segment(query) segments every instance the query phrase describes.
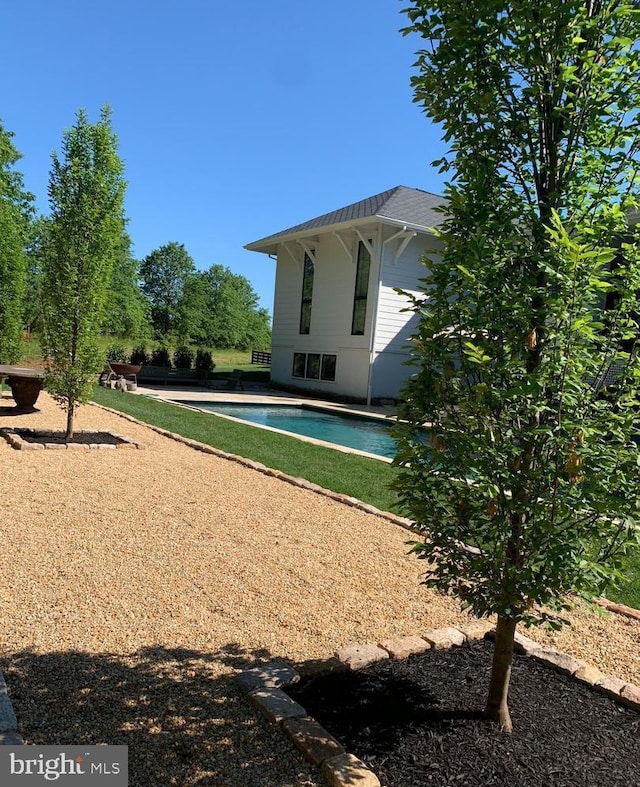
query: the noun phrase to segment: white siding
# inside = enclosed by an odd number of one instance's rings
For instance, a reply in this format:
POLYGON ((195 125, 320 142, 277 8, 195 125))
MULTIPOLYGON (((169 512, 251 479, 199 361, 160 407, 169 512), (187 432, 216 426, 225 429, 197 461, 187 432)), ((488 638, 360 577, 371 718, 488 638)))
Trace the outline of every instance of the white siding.
POLYGON ((417 235, 406 247, 398 260, 393 260, 403 238, 390 241, 382 250, 382 265, 379 271, 379 234, 382 230, 387 238, 394 235, 395 229, 378 227, 374 233, 364 233, 374 239, 374 254, 371 262, 365 332, 363 336, 351 336, 351 329, 356 270, 357 236, 352 230, 340 233, 352 250, 352 260, 332 233, 319 234, 314 241, 304 241, 316 252, 310 333, 304 336, 299 333, 304 251, 298 244, 288 243, 296 259, 283 246, 279 247, 275 291, 272 355, 272 380, 276 383, 344 396, 366 399, 369 394, 374 398, 397 398, 402 383, 410 372, 403 362, 409 356, 406 347, 415 319, 412 313, 401 310, 408 305, 407 299, 393 291, 396 287, 415 293, 419 293, 419 280, 427 272, 419 260, 425 250, 433 248, 437 241, 431 236, 417 235), (337 356, 335 382, 292 377, 294 352, 333 354, 337 356), (375 330, 375 342, 371 337, 375 330))
POLYGON ((298 261, 294 260, 287 249, 280 246, 276 274, 272 352, 272 380, 277 383, 358 398, 366 398, 369 376, 370 341, 378 279, 375 255, 372 259, 369 283, 365 335, 351 336, 351 330, 356 268, 357 238, 353 232, 344 239, 349 238, 353 256, 351 261, 340 243, 332 234, 321 235, 315 242, 306 241, 308 246, 315 251, 314 278, 310 330, 308 336, 299 333, 304 251, 296 244, 288 244, 298 261), (335 354, 337 358, 335 382, 294 378, 292 373, 294 352, 335 354))
POLYGON ((411 304, 407 297, 396 292, 395 287, 416 296, 421 294, 420 281, 427 271, 421 260, 422 255, 433 250, 439 242, 431 236, 417 235, 406 246, 399 258, 395 260, 396 252, 402 242, 402 237, 390 242, 384 247, 379 295, 371 379, 371 394, 372 399, 385 398, 398 398, 403 384, 411 373, 411 369, 405 363, 409 356, 408 342, 416 327, 417 319, 413 312, 403 311, 411 304))

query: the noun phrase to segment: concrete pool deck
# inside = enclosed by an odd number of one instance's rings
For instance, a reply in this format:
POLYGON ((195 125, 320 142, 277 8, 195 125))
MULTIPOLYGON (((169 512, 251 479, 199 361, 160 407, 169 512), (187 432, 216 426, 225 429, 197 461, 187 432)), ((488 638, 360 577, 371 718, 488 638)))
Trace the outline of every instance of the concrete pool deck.
POLYGON ((294 406, 304 404, 334 410, 338 413, 347 412, 374 417, 384 417, 395 414, 396 408, 392 406, 372 406, 353 404, 344 404, 306 396, 281 393, 259 385, 245 382, 246 391, 236 391, 220 389, 211 389, 198 386, 138 385, 136 393, 170 401, 181 400, 195 403, 209 401, 250 404, 280 404, 294 406))
MULTIPOLYGON (((298 406, 304 405, 325 410, 337 415, 348 414, 376 419, 383 421, 396 412, 395 406, 372 406, 337 403, 310 397, 287 395, 272 391, 264 386, 253 385, 249 383, 244 391, 234 391, 197 387, 156 385, 138 386, 135 393, 198 409, 199 404, 216 402, 221 403, 255 405, 275 405, 298 406)), ((299 440, 346 453, 354 454, 384 462, 391 463, 390 458, 311 437, 240 419, 202 409, 202 411, 218 417, 292 437, 299 440)))

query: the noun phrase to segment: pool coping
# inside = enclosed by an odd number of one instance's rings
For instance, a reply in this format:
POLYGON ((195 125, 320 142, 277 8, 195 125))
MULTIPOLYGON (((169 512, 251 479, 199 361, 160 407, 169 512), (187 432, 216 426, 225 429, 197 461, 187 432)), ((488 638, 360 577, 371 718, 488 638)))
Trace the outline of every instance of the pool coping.
POLYGON ((242 402, 226 400, 204 400, 191 402, 187 400, 176 400, 163 397, 162 401, 181 407, 215 416, 236 423, 257 428, 303 441, 312 444, 338 451, 384 462, 389 464, 393 464, 393 459, 388 457, 311 437, 270 426, 249 421, 236 417, 206 409, 199 405, 212 403, 220 405, 249 406, 299 407, 322 412, 332 415, 346 415, 355 419, 383 421, 387 421, 387 416, 380 414, 369 414, 350 409, 336 408, 304 402, 242 402))

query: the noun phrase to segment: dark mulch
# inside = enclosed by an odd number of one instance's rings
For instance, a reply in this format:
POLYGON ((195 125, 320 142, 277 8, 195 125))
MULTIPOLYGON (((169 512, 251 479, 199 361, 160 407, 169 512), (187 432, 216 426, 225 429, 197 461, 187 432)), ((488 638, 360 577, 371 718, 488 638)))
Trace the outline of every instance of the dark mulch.
POLYGON ((507 735, 482 717, 493 649, 491 643, 481 642, 468 646, 413 656, 401 661, 383 661, 359 671, 310 676, 286 691, 344 745, 347 750, 362 759, 379 777, 383 787, 421 787, 425 785, 495 785, 515 787, 603 787, 640 785, 640 715, 581 683, 524 656, 514 655, 509 704, 515 732, 507 735))
POLYGON ((35 430, 28 428, 18 428, 13 431, 28 443, 45 443, 63 444, 70 442, 80 444, 97 444, 116 445, 125 443, 127 441, 118 436, 105 431, 75 431, 71 441, 66 440, 64 431, 55 431, 35 430))

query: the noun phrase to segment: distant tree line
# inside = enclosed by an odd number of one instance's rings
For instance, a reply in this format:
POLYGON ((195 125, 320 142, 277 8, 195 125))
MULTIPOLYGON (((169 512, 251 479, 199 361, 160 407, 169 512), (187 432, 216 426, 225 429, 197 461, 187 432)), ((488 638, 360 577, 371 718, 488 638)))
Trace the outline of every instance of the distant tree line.
MULTIPOLYGON (((170 242, 153 251, 140 261, 133 256, 126 217, 118 221, 116 236, 111 239, 108 260, 104 268, 104 297, 100 296, 98 333, 136 343, 149 340, 184 345, 198 345, 213 348, 268 349, 271 342, 269 313, 258 306, 258 297, 248 280, 220 264, 213 265, 207 270, 199 271, 182 243, 170 242)), ((0 124, 0 363, 14 363, 20 358, 23 330, 43 334, 45 307, 57 295, 48 291, 52 285, 46 276, 47 266, 56 248, 60 251, 60 238, 66 231, 63 218, 54 216, 55 184, 50 179, 49 194, 52 210, 49 216, 35 216, 33 196, 25 190, 21 173, 14 167, 21 157, 13 142, 13 135, 0 124)), ((65 144, 72 146, 67 152, 69 162, 84 160, 87 167, 84 176, 101 162, 95 150, 89 157, 88 141, 100 124, 91 127, 83 113, 79 113, 75 132, 65 138, 65 144)), ((103 132, 112 134, 107 110, 101 121, 103 132)), ((58 257, 61 268, 59 275, 73 278, 63 259, 58 257)), ((88 226, 97 226, 87 204, 84 219, 88 226)), ((73 186, 83 192, 91 184, 81 179, 73 186)))

